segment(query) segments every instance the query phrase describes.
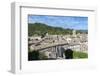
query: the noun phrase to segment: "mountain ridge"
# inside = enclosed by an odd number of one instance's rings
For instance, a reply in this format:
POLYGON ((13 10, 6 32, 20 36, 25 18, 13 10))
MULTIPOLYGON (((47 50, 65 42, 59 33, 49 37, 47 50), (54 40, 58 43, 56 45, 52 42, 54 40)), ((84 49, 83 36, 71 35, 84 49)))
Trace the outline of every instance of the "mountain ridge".
MULTIPOLYGON (((28 23, 28 35, 30 36, 34 35, 38 34, 36 35, 41 35, 45 33, 51 34, 55 35, 55 34, 60 35, 63 34, 61 35, 72 34, 74 29, 70 29, 70 28, 65 29, 60 27, 56 27, 50 26, 46 24, 42 23, 28 23)), ((76 30, 76 33, 88 33, 88 30, 76 30)))

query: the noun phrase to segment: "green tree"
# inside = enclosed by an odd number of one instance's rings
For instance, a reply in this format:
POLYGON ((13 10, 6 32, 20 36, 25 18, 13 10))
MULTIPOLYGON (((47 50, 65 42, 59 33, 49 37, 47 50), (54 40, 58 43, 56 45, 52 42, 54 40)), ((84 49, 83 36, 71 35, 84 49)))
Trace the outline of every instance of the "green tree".
POLYGON ((31 60, 39 60, 39 52, 37 51, 31 51, 33 52, 28 52, 28 58, 29 62, 31 60))

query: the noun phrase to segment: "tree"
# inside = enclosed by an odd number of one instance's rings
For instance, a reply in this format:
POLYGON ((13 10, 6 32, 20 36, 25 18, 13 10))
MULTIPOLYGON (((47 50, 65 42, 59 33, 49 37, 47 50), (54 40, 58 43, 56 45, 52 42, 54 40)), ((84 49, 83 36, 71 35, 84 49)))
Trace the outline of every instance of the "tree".
POLYGON ((39 52, 37 51, 31 51, 33 52, 28 52, 28 60, 39 60, 39 52))
POLYGON ((67 49, 65 52, 65 58, 68 59, 72 59, 73 57, 73 51, 71 49, 67 49))

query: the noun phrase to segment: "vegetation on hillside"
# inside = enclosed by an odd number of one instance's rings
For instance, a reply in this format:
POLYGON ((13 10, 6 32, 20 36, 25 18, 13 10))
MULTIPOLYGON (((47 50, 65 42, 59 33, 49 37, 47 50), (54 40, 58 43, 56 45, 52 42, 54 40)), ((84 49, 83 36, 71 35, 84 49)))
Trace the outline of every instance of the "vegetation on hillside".
MULTIPOLYGON (((46 33, 54 35, 56 34, 57 35, 61 35, 72 34, 73 29, 67 29, 69 28, 66 29, 59 27, 48 26, 48 25, 41 23, 29 23, 28 26, 28 34, 29 36, 38 35, 42 36, 43 35, 46 33)), ((77 30, 76 33, 79 33, 86 32, 87 34, 87 30, 77 30)))

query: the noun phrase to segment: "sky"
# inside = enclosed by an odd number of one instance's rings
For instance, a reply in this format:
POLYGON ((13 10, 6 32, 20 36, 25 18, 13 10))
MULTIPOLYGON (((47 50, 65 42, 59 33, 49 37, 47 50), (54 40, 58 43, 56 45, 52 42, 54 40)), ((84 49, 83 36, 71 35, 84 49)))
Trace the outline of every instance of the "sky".
POLYGON ((28 23, 42 23, 46 24, 50 26, 57 27, 61 27, 66 29, 66 28, 78 30, 87 30, 88 28, 88 17, 76 16, 57 16, 43 15, 28 15, 28 23))

